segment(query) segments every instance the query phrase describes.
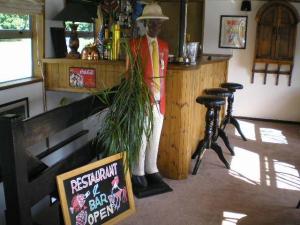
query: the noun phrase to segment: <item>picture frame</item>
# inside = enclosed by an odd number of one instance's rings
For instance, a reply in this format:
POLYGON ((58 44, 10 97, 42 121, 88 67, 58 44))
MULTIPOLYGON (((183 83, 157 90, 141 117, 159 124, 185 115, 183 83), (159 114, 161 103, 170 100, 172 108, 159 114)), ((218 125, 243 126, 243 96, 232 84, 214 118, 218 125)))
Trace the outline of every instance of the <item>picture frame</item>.
POLYGON ((221 15, 220 20, 219 42, 219 48, 243 49, 246 49, 247 39, 247 28, 248 16, 225 15, 221 15))
POLYGON ((56 177, 58 189, 65 225, 88 224, 97 225, 102 224, 107 225, 116 223, 131 215, 135 212, 135 207, 129 170, 124 163, 125 153, 120 153, 97 161, 65 173, 61 174, 56 177))
POLYGON ((28 97, 27 97, 25 98, 24 98, 13 101, 0 105, 0 116, 7 114, 15 114, 19 116, 23 119, 25 119, 29 117, 29 104, 28 97))

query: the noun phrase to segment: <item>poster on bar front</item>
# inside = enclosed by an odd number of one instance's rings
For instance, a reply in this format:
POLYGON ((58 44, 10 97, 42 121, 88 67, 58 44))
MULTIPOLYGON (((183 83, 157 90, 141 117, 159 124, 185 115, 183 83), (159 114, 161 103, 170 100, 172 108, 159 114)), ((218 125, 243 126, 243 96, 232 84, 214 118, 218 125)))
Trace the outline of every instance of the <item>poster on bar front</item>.
POLYGON ((70 67, 69 70, 69 77, 70 85, 71 87, 82 88, 95 88, 96 86, 96 70, 93 68, 74 67, 70 67))

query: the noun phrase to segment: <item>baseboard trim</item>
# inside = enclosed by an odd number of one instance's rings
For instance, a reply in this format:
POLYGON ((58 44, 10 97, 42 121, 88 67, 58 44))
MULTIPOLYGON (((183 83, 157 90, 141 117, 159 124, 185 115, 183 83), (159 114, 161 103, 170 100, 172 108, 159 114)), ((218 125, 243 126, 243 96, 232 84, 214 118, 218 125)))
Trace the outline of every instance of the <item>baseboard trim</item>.
POLYGON ((259 121, 269 122, 280 123, 292 124, 296 125, 300 125, 300 122, 294 121, 279 120, 269 119, 259 118, 247 117, 239 116, 235 116, 235 118, 240 119, 252 120, 259 121))

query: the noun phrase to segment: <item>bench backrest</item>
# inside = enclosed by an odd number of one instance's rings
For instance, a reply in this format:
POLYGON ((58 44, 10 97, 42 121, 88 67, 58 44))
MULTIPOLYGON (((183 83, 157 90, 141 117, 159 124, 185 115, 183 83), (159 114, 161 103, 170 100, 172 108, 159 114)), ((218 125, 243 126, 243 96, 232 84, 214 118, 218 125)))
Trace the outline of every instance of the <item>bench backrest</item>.
POLYGON ((0 155, 2 174, 6 205, 6 217, 7 225, 29 225, 33 224, 31 213, 31 207, 46 196, 56 191, 56 176, 60 174, 90 162, 96 155, 95 151, 91 147, 89 142, 59 161, 51 167, 43 168, 44 164, 39 160, 45 157, 81 136, 86 134, 89 131, 83 130, 65 140, 35 156, 30 156, 27 151, 28 147, 41 142, 51 136, 103 110, 105 107, 96 97, 91 96, 68 105, 57 108, 28 119, 22 120, 14 115, 6 115, 0 118, 0 138, 1 142, 0 155), (31 171, 32 162, 41 162, 36 166, 38 171, 31 171))

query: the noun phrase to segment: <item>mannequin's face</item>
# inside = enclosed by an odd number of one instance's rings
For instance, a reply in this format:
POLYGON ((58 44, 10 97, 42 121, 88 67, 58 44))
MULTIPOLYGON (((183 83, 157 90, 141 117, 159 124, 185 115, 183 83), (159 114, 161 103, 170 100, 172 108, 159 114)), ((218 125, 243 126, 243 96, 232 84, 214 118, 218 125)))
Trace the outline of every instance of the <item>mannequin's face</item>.
POLYGON ((147 34, 151 37, 153 38, 157 37, 161 30, 162 24, 162 20, 158 19, 151 19, 146 21, 147 30, 147 34))

